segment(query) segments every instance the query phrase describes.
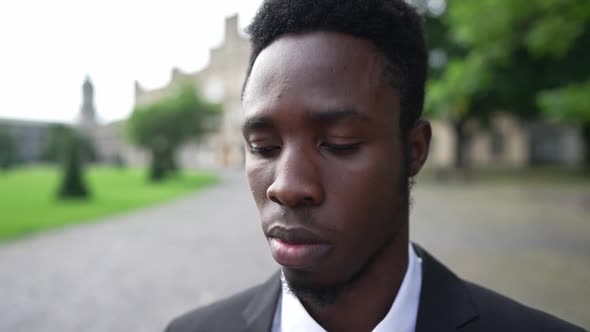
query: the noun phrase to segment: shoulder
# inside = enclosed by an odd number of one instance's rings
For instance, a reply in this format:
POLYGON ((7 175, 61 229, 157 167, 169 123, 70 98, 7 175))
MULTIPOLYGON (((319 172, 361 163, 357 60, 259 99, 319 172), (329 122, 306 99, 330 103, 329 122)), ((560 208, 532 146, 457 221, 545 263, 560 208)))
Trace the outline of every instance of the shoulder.
POLYGON ((198 309, 193 310, 182 315, 174 319, 167 327, 166 332, 186 332, 213 331, 232 330, 236 329, 243 324, 240 318, 244 310, 253 297, 261 291, 262 285, 258 285, 227 298, 198 309), (237 328, 230 328, 233 324, 237 328))
POLYGON ((560 319, 543 312, 526 306, 493 291, 470 282, 465 281, 465 284, 479 313, 478 317, 473 323, 480 328, 476 331, 487 331, 486 327, 491 331, 528 331, 551 332, 583 332, 583 329, 560 319))

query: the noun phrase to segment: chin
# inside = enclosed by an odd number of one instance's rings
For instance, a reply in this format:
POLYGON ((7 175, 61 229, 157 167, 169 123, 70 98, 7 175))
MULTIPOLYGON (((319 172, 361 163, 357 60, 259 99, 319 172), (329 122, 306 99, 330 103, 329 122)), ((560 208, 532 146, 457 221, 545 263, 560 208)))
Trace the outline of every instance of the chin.
POLYGON ((284 277, 283 284, 292 293, 301 300, 306 300, 307 304, 311 304, 317 307, 325 307, 334 304, 340 297, 344 293, 350 288, 352 284, 346 277, 338 278, 335 276, 323 276, 316 272, 294 270, 287 268, 282 268, 284 277))
POLYGON ((308 269, 304 270, 291 268, 282 266, 282 270, 285 277, 289 283, 310 287, 329 287, 340 284, 347 283, 351 278, 352 273, 348 274, 344 273, 339 273, 333 269, 326 268, 324 269, 308 269))

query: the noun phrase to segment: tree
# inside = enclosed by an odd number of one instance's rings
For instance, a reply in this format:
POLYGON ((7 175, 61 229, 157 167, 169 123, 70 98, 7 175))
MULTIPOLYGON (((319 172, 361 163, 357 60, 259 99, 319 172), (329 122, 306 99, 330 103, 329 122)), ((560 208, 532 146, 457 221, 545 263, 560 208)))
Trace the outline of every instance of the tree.
MULTIPOLYGON (((425 114, 440 118, 444 118, 450 122, 455 132, 455 148, 454 165, 455 169, 461 169, 465 166, 464 145, 467 140, 465 129, 465 125, 468 119, 472 117, 475 112, 474 102, 481 86, 485 86, 490 79, 483 68, 483 62, 476 57, 466 58, 468 51, 465 47, 454 40, 451 34, 447 16, 442 11, 434 12, 428 9, 428 1, 420 3, 426 18, 425 23, 425 28, 429 50, 429 79, 427 83, 427 93, 425 103, 425 114)), ((481 108, 480 113, 485 111, 481 108)))
POLYGON ((464 53, 454 54, 441 74, 428 82, 427 113, 459 119, 474 117, 485 119, 492 111, 502 110, 526 119, 552 116, 556 113, 569 114, 557 118, 586 123, 588 109, 580 96, 590 80, 590 20, 590 2, 573 0, 549 0, 527 1, 499 0, 449 0, 447 11, 440 19, 447 32, 443 37, 445 47, 463 49, 464 53))
POLYGON ((43 161, 54 163, 58 163, 63 161, 64 156, 66 148, 66 144, 68 143, 69 139, 73 133, 73 129, 69 126, 62 124, 53 124, 49 129, 48 134, 46 138, 45 144, 43 146, 41 157, 43 161))
POLYGON ((89 197, 90 193, 85 184, 83 173, 83 164, 81 159, 82 138, 77 134, 69 136, 65 145, 65 159, 63 163, 63 175, 61 184, 58 192, 58 196, 63 199, 68 198, 84 199, 89 197))
POLYGON ((7 128, 0 127, 0 170, 7 170, 14 166, 17 162, 17 155, 16 142, 11 132, 7 128))
POLYGON ((213 129, 217 117, 220 113, 220 106, 204 101, 193 84, 184 84, 168 97, 159 100, 151 104, 139 106, 135 108, 128 122, 129 132, 133 141, 140 146, 147 149, 151 154, 150 179, 157 181, 163 179, 169 174, 179 169, 174 157, 181 144, 190 138, 198 139, 206 132, 213 129))
POLYGON ((62 162, 66 156, 69 143, 72 139, 79 139, 81 158, 83 162, 94 162, 98 160, 98 156, 93 141, 87 137, 79 134, 76 129, 68 125, 62 124, 53 124, 50 128, 45 145, 43 147, 41 159, 47 162, 54 163, 58 163, 62 162))
POLYGON ((569 85, 551 90, 547 90, 540 93, 537 98, 537 102, 539 106, 545 113, 548 117, 562 123, 579 124, 582 130, 582 134, 585 142, 585 155, 586 165, 590 164, 590 80, 579 84, 574 83, 569 85))

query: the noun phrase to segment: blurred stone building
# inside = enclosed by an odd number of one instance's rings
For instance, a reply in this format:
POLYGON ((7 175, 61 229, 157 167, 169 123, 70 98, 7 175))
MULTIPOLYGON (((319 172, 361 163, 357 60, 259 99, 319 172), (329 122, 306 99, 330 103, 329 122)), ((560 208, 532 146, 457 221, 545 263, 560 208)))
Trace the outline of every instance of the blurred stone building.
POLYGON ((64 123, 11 119, 0 119, 0 130, 6 130, 14 140, 16 153, 16 162, 23 164, 38 163, 56 159, 58 156, 47 156, 48 151, 52 151, 50 145, 53 140, 53 136, 57 134, 60 127, 76 129, 88 140, 89 144, 86 148, 91 148, 96 163, 113 163, 128 162, 134 164, 144 164, 146 160, 145 154, 127 142, 125 132, 125 121, 118 121, 105 124, 100 122, 94 103, 94 88, 88 76, 82 86, 82 104, 76 122, 72 125, 64 123))
MULTIPOLYGON (((187 81, 194 82, 204 97, 210 101, 220 103, 223 109, 222 121, 218 132, 205 136, 200 143, 190 141, 184 145, 177 156, 179 165, 186 168, 214 168, 227 167, 238 168, 243 165, 244 153, 240 127, 241 111, 241 89, 248 65, 250 50, 250 44, 246 36, 239 33, 237 15, 225 19, 225 38, 220 46, 211 50, 208 66, 198 72, 184 73, 177 69, 172 70, 170 83, 163 87, 147 91, 135 82, 135 105, 144 105, 169 95, 187 81)), ((498 113, 491 120, 489 126, 483 127, 475 121, 467 125, 467 140, 461 147, 467 165, 474 167, 517 168, 540 164, 548 164, 577 167, 583 163, 584 145, 578 128, 552 125, 541 122, 522 122, 507 114, 498 113)), ((145 152, 131 145, 126 138, 124 120, 101 125, 94 104, 94 89, 88 77, 83 86, 83 101, 77 125, 80 129, 94 144, 100 162, 107 163, 121 160, 130 165, 147 165, 149 158, 145 152)), ((22 160, 28 162, 40 161, 42 148, 53 123, 7 120, 0 120, 0 126, 8 127, 17 139, 22 160)), ((456 135, 449 121, 433 120, 433 139, 427 168, 449 168, 453 166, 456 149, 456 135)))
MULTIPOLYGON (((221 103, 224 111, 222 125, 219 133, 206 137, 202 146, 188 144, 181 152, 180 163, 210 166, 239 167, 243 162, 243 146, 239 122, 241 116, 240 105, 241 89, 247 68, 250 50, 250 44, 246 36, 242 36, 238 30, 238 16, 233 16, 226 19, 225 26, 225 39, 220 47, 210 50, 210 65, 197 73, 181 73, 178 69, 173 69, 170 83, 162 88, 153 90, 145 90, 137 82, 135 88, 135 103, 139 105, 152 102, 169 94, 187 79, 197 83, 206 98, 212 101, 221 103)), ((484 128, 474 122, 468 125, 468 140, 462 147, 467 164, 474 167, 498 167, 517 168, 542 163, 576 166, 583 162, 583 144, 579 132, 574 128, 554 126, 538 122, 525 124, 506 114, 498 113, 492 120, 489 127, 484 128)), ((452 167, 456 148, 456 136, 450 123, 445 121, 433 120, 434 138, 428 163, 429 167, 438 168, 452 167)))
POLYGON ((76 126, 80 133, 89 139, 93 148, 99 163, 122 163, 134 165, 143 165, 147 163, 147 158, 146 153, 133 146, 128 142, 126 132, 126 123, 124 120, 116 121, 104 124, 100 122, 94 103, 94 88, 89 76, 84 81, 82 88, 83 98, 76 126))
POLYGON ((36 121, 12 119, 0 119, 0 130, 5 130, 12 138, 15 143, 15 158, 18 163, 33 163, 42 160, 46 142, 47 142, 51 134, 52 126, 57 125, 59 123, 36 121))
POLYGON ((210 101, 221 104, 223 111, 221 125, 218 132, 204 137, 202 143, 198 145, 194 142, 186 144, 181 150, 178 158, 179 163, 184 166, 211 167, 239 167, 243 164, 244 154, 240 125, 241 113, 241 89, 248 65, 250 50, 250 43, 248 39, 240 34, 238 28, 238 15, 225 19, 225 38, 220 46, 210 50, 210 59, 207 67, 195 73, 183 73, 177 69, 173 69, 170 83, 162 88, 151 90, 143 89, 136 81, 135 86, 135 105, 141 105, 152 102, 168 95, 188 80, 194 82, 204 97, 210 101))
MULTIPOLYGON (((584 143, 579 128, 551 124, 541 121, 522 121, 508 114, 497 112, 492 118, 488 126, 483 126, 476 121, 468 122, 466 130, 466 138, 461 147, 466 166, 478 168, 521 168, 538 165, 556 165, 570 167, 578 167, 584 163, 584 143)), ((451 123, 447 121, 435 119, 431 121, 433 129, 433 138, 427 167, 436 168, 449 168, 453 167, 457 146, 457 137, 451 123)))

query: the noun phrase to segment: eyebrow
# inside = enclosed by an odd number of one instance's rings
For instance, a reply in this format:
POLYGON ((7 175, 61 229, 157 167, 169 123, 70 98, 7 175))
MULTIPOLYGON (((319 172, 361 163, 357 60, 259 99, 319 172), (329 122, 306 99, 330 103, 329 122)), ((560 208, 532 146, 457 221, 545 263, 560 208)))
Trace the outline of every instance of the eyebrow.
POLYGON ((242 131, 260 129, 268 129, 273 127, 274 126, 272 121, 269 117, 265 116, 252 116, 247 118, 246 118, 242 124, 242 131))
POLYGON ((309 112, 305 114, 305 117, 312 121, 316 121, 326 123, 331 123, 351 119, 353 120, 368 121, 369 117, 367 115, 363 114, 352 108, 346 108, 344 109, 340 109, 321 111, 309 112))
MULTIPOLYGON (((307 120, 326 124, 338 122, 350 119, 362 121, 368 121, 369 117, 352 108, 347 108, 343 109, 329 110, 306 112, 304 115, 307 120)), ((242 124, 242 131, 261 129, 269 129, 274 127, 274 121, 267 115, 255 116, 257 115, 246 118, 242 124)))

